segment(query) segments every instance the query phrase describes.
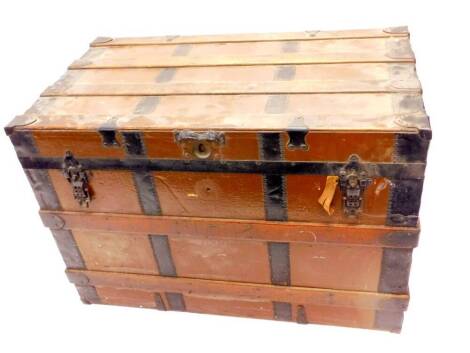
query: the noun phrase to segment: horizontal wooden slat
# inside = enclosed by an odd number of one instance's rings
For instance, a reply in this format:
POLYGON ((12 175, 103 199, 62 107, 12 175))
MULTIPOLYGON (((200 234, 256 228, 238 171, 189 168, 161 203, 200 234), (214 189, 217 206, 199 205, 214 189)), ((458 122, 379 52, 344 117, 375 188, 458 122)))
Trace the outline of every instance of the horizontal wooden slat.
POLYGON ((158 217, 126 214, 69 212, 57 211, 40 211, 44 225, 53 229, 72 229, 138 233, 146 236, 150 234, 164 234, 174 237, 202 237, 226 239, 238 239, 279 242, 291 242, 325 244, 343 244, 365 246, 402 248, 411 248, 417 245, 419 232, 419 228, 409 228, 378 226, 327 224, 322 224, 298 222, 276 222, 252 220, 235 220, 211 218, 162 216, 158 217))
POLYGON ((287 65, 204 67, 129 69, 108 69, 69 70, 60 80, 43 92, 42 96, 79 96, 108 95, 158 95, 187 94, 211 94, 314 93, 351 93, 384 92, 420 92, 421 88, 413 64, 349 64, 287 65))
POLYGON ((351 39, 354 38, 377 38, 394 36, 395 37, 405 37, 409 35, 407 27, 391 27, 393 28, 377 29, 353 30, 331 31, 323 31, 313 30, 301 32, 285 33, 264 33, 260 34, 256 33, 232 34, 218 35, 200 35, 184 36, 174 35, 151 37, 123 38, 98 37, 95 41, 90 44, 94 47, 103 46, 151 45, 180 44, 205 43, 249 42, 268 41, 305 40, 351 39))
POLYGON ((193 95, 155 96, 51 97, 41 97, 26 114, 31 122, 26 129, 96 129, 112 119, 116 129, 142 130, 191 129, 200 130, 213 129, 234 130, 238 131, 251 130, 263 131, 276 130, 284 131, 292 126, 300 126, 313 130, 324 130, 347 131, 355 130, 368 131, 409 131, 414 132, 418 129, 429 129, 429 123, 419 94, 378 93, 368 94, 303 94, 281 95, 209 95, 205 96, 193 95))
POLYGON ((408 38, 387 38, 349 39, 330 41, 292 41, 220 43, 184 44, 177 45, 173 44, 162 46, 132 46, 110 47, 93 47, 80 59, 71 64, 70 69, 89 68, 126 68, 169 67, 216 66, 243 65, 295 64, 347 63, 402 62, 415 62, 408 38))
POLYGON ((150 275, 126 274, 122 273, 78 270, 67 270, 66 272, 70 281, 76 285, 102 287, 110 287, 120 289, 132 289, 152 292, 167 291, 193 295, 197 294, 206 296, 231 298, 242 300, 254 300, 267 299, 271 301, 302 303, 306 305, 310 304, 343 307, 347 307, 391 311, 402 311, 406 310, 410 297, 406 294, 388 294, 369 292, 337 290, 288 286, 279 286, 264 284, 258 284, 197 279, 166 277, 150 275))

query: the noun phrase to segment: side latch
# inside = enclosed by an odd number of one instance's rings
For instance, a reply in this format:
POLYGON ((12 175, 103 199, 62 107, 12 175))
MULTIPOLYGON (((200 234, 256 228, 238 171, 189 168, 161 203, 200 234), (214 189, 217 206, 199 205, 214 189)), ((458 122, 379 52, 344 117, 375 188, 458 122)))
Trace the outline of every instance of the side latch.
POLYGON ((343 205, 343 213, 349 217, 356 217, 361 213, 363 204, 363 195, 366 188, 372 183, 372 179, 367 176, 367 172, 363 169, 359 161, 359 157, 355 155, 350 156, 348 164, 341 169, 339 175, 339 184, 342 195, 343 205))
POLYGON ((67 181, 71 184, 72 188, 73 197, 81 206, 85 205, 88 208, 92 198, 91 192, 89 186, 89 182, 90 172, 84 169, 82 165, 76 160, 71 152, 67 151, 65 155, 64 160, 62 166, 62 171, 67 181))

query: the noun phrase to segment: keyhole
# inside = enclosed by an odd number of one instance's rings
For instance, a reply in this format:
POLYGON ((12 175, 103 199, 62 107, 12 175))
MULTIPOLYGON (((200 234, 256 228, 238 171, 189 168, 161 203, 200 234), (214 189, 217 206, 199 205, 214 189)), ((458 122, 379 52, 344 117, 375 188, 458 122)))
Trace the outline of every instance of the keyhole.
POLYGON ((195 156, 201 159, 205 159, 209 157, 211 153, 210 146, 206 144, 201 142, 196 144, 193 149, 193 152, 195 156))

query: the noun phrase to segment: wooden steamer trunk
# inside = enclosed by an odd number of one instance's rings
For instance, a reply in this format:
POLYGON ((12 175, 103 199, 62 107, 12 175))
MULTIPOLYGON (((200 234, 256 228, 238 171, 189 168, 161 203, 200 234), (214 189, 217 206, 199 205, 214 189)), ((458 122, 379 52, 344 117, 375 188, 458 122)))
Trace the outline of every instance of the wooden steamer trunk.
POLYGON ((59 81, 47 89, 25 114, 14 119, 6 128, 40 205, 42 220, 52 231, 67 266, 67 274, 84 302, 153 308, 399 331, 408 302, 408 280, 412 251, 419 239, 418 215, 428 146, 431 135, 406 27, 376 30, 211 36, 97 39, 82 58, 74 62, 59 81))

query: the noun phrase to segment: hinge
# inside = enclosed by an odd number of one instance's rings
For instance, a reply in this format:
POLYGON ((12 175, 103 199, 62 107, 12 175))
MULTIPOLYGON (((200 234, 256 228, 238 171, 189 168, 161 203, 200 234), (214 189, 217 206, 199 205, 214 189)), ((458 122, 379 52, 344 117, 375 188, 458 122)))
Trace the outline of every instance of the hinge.
POLYGON ((72 191, 74 199, 78 202, 80 206, 84 206, 89 207, 92 197, 91 191, 89 187, 89 182, 90 172, 84 169, 82 165, 76 160, 71 152, 67 151, 65 155, 64 160, 62 166, 62 170, 63 174, 72 187, 72 191))
POLYGON ((349 162, 340 170, 339 177, 339 185, 342 193, 343 209, 344 214, 349 217, 357 217, 362 212, 363 200, 363 196, 365 189, 372 183, 372 179, 368 177, 366 172, 359 162, 359 158, 356 154, 349 157, 349 162))

